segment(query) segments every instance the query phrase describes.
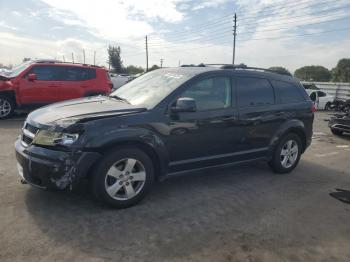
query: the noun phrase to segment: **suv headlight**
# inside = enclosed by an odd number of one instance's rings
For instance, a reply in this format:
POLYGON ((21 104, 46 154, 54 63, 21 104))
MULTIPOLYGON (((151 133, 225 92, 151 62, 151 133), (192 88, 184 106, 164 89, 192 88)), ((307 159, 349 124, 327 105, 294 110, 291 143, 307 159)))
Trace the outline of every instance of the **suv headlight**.
POLYGON ((33 144, 43 145, 50 146, 60 145, 65 146, 69 146, 71 145, 78 140, 79 136, 79 134, 62 133, 50 131, 51 130, 40 130, 36 135, 33 141, 33 144))

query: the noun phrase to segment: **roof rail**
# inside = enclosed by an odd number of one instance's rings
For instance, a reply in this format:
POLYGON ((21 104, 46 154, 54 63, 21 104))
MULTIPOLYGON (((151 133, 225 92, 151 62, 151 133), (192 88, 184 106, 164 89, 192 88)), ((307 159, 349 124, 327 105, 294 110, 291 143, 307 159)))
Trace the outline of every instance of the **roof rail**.
POLYGON ((262 71, 274 73, 278 74, 285 75, 285 74, 280 73, 276 71, 268 69, 256 67, 250 67, 244 64, 237 64, 239 65, 231 64, 206 64, 204 65, 213 66, 220 66, 221 69, 244 69, 251 70, 262 71))
POLYGON ((83 63, 66 62, 64 62, 59 60, 51 59, 40 59, 36 60, 33 60, 33 62, 38 63, 51 63, 56 64, 54 63, 65 64, 70 64, 86 66, 101 68, 103 68, 103 67, 96 65, 87 64, 83 63))

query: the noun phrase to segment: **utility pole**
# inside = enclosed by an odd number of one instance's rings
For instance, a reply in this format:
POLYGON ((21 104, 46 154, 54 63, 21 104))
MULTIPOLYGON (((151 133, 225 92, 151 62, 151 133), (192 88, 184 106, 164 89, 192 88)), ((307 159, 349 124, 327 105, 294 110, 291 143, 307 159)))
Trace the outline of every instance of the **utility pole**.
POLYGON ((147 34, 145 38, 146 50, 146 73, 148 70, 148 41, 147 34))
POLYGON ((65 56, 63 54, 62 58, 63 56, 63 62, 65 62, 65 56))
POLYGON ((178 66, 179 68, 181 64, 180 61, 181 63, 181 61, 179 59, 178 66))
POLYGON ((74 63, 74 53, 72 51, 72 63, 74 63))
POLYGON ((85 49, 83 49, 83 61, 85 65, 85 49))
POLYGON ((234 21, 233 30, 233 52, 232 63, 234 66, 235 62, 235 55, 236 43, 237 27, 237 16, 235 12, 233 23, 234 21))
POLYGON ((97 65, 95 64, 96 60, 96 51, 94 51, 94 65, 97 65))
POLYGON ((164 59, 160 59, 160 61, 161 69, 163 67, 163 63, 164 59))

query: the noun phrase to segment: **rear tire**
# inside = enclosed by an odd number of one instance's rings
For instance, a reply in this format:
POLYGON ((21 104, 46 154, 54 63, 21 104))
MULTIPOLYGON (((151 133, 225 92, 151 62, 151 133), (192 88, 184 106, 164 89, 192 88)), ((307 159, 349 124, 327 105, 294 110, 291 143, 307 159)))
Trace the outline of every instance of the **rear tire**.
POLYGON ((324 110, 326 111, 330 111, 331 109, 331 104, 328 102, 325 106, 324 110))
POLYGON ((331 131, 334 135, 341 136, 343 133, 344 132, 336 129, 331 129, 331 131))
POLYGON ((277 145, 274 151, 272 160, 269 162, 269 166, 271 167, 274 172, 282 174, 288 173, 292 171, 297 165, 300 159, 301 154, 302 150, 302 145, 300 137, 294 133, 289 133, 282 138, 277 145))
POLYGON ((10 117, 13 115, 15 108, 15 102, 9 96, 5 95, 0 95, 0 120, 3 119, 5 119, 10 117))
POLYGON ((152 186, 154 179, 154 170, 152 161, 148 155, 141 150, 135 147, 124 147, 117 150, 111 151, 100 161, 94 170, 90 181, 93 193, 97 199, 112 207, 119 208, 126 208, 134 205, 141 201, 152 186))

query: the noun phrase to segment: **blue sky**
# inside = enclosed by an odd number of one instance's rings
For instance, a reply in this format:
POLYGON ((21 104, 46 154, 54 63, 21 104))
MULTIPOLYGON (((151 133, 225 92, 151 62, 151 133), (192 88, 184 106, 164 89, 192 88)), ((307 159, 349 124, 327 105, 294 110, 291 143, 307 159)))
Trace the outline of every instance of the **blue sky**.
POLYGON ((238 28, 236 56, 236 62, 255 66, 268 67, 278 65, 284 66, 293 71, 300 66, 315 64, 332 68, 340 58, 350 57, 350 0, 335 1, 325 0, 299 0, 294 2, 282 0, 214 0, 210 1, 188 0, 106 0, 94 1, 72 0, 0 0, 0 64, 19 64, 24 57, 39 58, 53 58, 70 60, 73 52, 76 61, 82 61, 84 48, 86 53, 86 62, 92 63, 94 51, 96 51, 96 62, 101 65, 106 65, 106 47, 110 44, 120 45, 122 49, 122 57, 126 65, 131 64, 145 66, 144 37, 148 34, 150 64, 158 64, 163 57, 165 66, 177 66, 180 60, 181 64, 200 63, 230 63, 232 59, 232 14, 237 11, 238 19, 238 28), (333 30, 347 29, 340 31, 333 30))

